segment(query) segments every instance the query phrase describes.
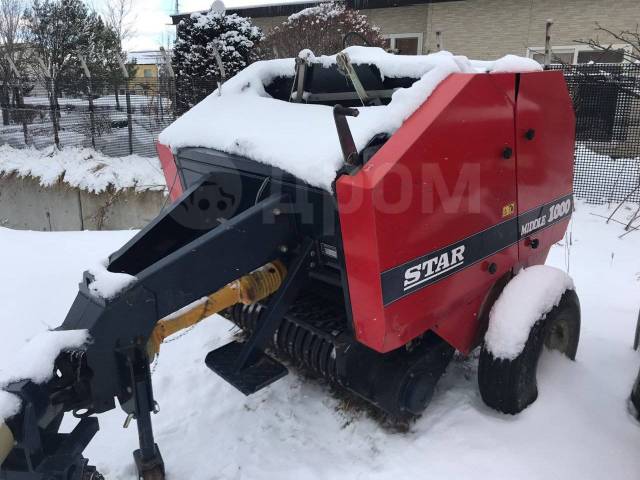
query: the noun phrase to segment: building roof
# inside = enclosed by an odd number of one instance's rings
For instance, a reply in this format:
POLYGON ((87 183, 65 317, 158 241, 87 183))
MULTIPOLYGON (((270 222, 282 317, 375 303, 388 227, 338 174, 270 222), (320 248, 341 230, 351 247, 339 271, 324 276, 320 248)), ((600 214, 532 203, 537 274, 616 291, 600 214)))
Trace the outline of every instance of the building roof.
MULTIPOLYGON (((142 51, 131 51, 127 53, 127 60, 130 64, 135 60, 136 65, 159 65, 164 64, 164 58, 160 50, 144 50, 142 51)), ((171 56, 171 50, 167 53, 171 56)))
MULTIPOLYGON (((287 16, 328 0, 303 0, 294 2, 262 4, 245 6, 228 8, 227 13, 235 13, 241 16, 255 18, 266 17, 287 16)), ((444 2, 445 1, 458 1, 456 0, 342 0, 348 7, 356 9, 389 8, 394 7, 444 2)), ((175 26, 182 20, 197 12, 189 12, 170 16, 175 26)), ((199 13, 205 13, 205 11, 199 13)))

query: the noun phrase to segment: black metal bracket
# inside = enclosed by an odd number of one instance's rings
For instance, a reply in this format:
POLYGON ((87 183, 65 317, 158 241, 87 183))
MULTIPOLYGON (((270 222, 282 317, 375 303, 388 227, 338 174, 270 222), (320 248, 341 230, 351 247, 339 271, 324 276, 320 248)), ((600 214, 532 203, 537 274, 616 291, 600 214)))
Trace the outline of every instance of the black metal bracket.
POLYGON ((82 479, 85 472, 95 472, 94 468, 88 465, 88 461, 82 456, 82 452, 100 428, 96 417, 82 417, 71 433, 61 433, 57 431, 62 420, 62 408, 48 404, 46 385, 37 385, 30 381, 20 381, 6 387, 6 391, 18 396, 24 405, 22 413, 8 420, 7 424, 13 433, 16 441, 15 447, 3 464, 0 473, 0 480, 55 480, 82 479))
POLYGON ((254 393, 286 375, 288 371, 283 365, 267 356, 263 351, 277 330, 285 314, 306 282, 311 261, 310 260, 314 242, 310 239, 305 239, 298 252, 289 266, 288 273, 282 285, 271 298, 268 303, 265 312, 253 333, 245 343, 233 342, 210 352, 206 358, 206 365, 228 382, 246 395, 254 393))
POLYGON ((92 294, 88 275, 80 285, 80 290, 60 330, 87 329, 93 340, 76 356, 72 355, 64 363, 59 356, 56 379, 42 386, 25 383, 5 389, 19 395, 23 401, 24 410, 6 423, 19 443, 0 469, 0 480, 75 480, 68 472, 83 472, 90 468, 81 453, 98 428, 98 420, 89 416, 113 409, 117 397, 126 413, 136 416, 140 448, 133 454, 140 477, 145 480, 164 479, 164 465, 153 435, 151 413, 155 408, 148 362, 145 346, 157 320, 214 291, 280 256, 298 240, 295 212, 291 212, 289 198, 286 194, 270 196, 223 221, 212 221, 196 224, 180 224, 177 212, 193 199, 187 194, 131 241, 112 258, 111 271, 133 274, 137 280, 115 297, 104 299, 92 294), (79 427, 70 434, 58 433, 63 412, 70 410, 80 419, 79 427))
POLYGON ((284 315, 295 299, 305 282, 309 267, 308 263, 313 246, 313 240, 305 239, 298 253, 289 267, 287 275, 281 287, 277 290, 268 303, 264 317, 254 332, 246 343, 244 348, 235 365, 236 373, 244 368, 251 360, 253 353, 264 348, 275 331, 284 315))
POLYGON ((145 348, 133 347, 127 350, 127 366, 129 371, 134 405, 134 414, 137 426, 139 441, 139 448, 133 454, 139 477, 145 480, 163 480, 165 473, 164 463, 158 447, 154 439, 151 417, 151 413, 157 409, 153 396, 151 374, 145 348))

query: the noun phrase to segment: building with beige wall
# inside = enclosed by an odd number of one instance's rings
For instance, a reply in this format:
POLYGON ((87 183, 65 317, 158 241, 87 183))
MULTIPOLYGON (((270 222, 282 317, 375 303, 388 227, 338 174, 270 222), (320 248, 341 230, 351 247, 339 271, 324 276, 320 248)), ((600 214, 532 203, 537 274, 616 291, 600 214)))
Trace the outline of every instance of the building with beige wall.
MULTIPOLYGON (((428 0, 345 0, 348 6, 358 9, 389 38, 389 47, 405 54, 426 53, 438 50, 436 31, 440 33, 440 48, 475 58, 489 59, 499 57, 509 53, 539 58, 544 48, 546 19, 553 19, 552 40, 555 56, 566 63, 585 63, 591 60, 604 60, 587 46, 575 42, 597 37, 596 22, 613 31, 635 30, 640 22, 640 0, 634 0, 453 0, 448 1, 428 0)), ((250 17, 266 32, 286 19, 288 15, 314 5, 313 1, 293 4, 274 5, 229 9, 228 12, 250 17)), ((601 43, 614 45, 616 49, 630 47, 600 35, 601 43)), ((622 54, 609 53, 605 61, 622 61, 622 54)), ((175 25, 187 14, 173 16, 175 25)))

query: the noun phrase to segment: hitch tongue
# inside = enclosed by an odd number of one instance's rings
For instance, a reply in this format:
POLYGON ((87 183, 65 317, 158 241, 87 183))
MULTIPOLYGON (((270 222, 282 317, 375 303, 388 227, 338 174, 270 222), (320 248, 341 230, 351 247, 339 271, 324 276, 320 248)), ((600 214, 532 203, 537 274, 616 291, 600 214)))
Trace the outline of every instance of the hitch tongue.
POLYGON ((8 456, 14 447, 15 442, 13 434, 6 424, 0 421, 0 466, 8 456))
POLYGON ((159 352, 160 344, 171 335, 196 324, 206 318, 238 303, 253 304, 273 294, 281 285, 287 272, 286 268, 280 261, 274 261, 230 283, 221 289, 207 297, 204 302, 199 302, 191 308, 173 314, 158 321, 149 339, 147 346, 148 357, 151 362, 159 352))

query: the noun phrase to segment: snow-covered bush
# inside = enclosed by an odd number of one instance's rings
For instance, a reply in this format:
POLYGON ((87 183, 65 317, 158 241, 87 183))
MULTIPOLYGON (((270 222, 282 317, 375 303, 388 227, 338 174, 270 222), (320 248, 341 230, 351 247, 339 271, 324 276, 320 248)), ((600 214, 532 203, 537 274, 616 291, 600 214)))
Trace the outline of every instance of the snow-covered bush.
POLYGON ((257 58, 257 45, 264 38, 261 30, 252 24, 250 19, 234 14, 227 14, 212 10, 206 13, 195 13, 180 22, 173 52, 173 66, 177 76, 177 94, 178 107, 182 110, 188 109, 214 90, 221 76, 214 52, 217 50, 221 58, 227 78, 231 77, 257 58))
POLYGON ((332 55, 343 49, 343 39, 346 34, 353 32, 348 41, 349 45, 363 45, 362 36, 370 46, 384 47, 384 40, 380 34, 379 28, 369 23, 367 17, 356 10, 347 8, 343 3, 330 2, 311 7, 291 15, 282 25, 276 27, 269 33, 264 46, 264 50, 268 56, 283 57, 295 57, 302 49, 311 49, 316 55, 332 55))

